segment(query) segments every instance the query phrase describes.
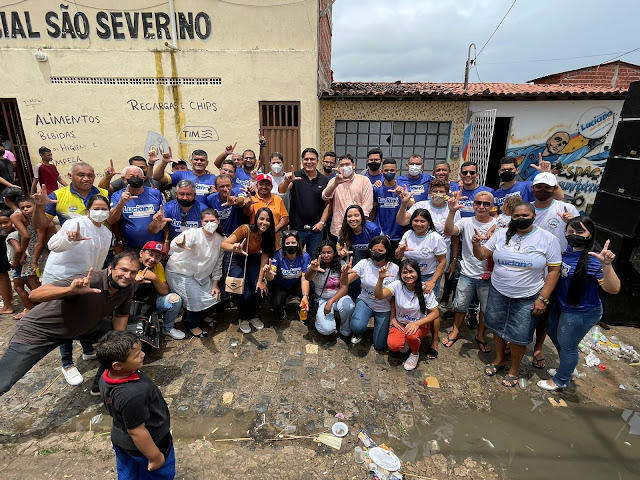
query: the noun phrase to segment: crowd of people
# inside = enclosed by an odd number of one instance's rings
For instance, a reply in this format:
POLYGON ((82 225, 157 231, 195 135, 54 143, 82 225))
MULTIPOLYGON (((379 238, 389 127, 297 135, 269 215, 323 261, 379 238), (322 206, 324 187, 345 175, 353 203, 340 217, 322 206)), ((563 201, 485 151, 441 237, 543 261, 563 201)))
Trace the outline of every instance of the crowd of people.
POLYGON ((537 384, 547 391, 567 387, 577 362, 578 342, 603 313, 598 291, 618 292, 621 284, 611 265, 616 255, 595 243, 595 225, 564 198, 550 164, 539 158, 534 181, 518 181, 518 159, 503 157, 498 171, 502 184, 496 191, 479 183, 479 166, 472 162, 461 163, 458 182, 445 161, 437 161, 429 174, 420 155, 411 155, 401 176, 402 165, 375 148, 368 152, 367 168, 358 174, 354 157, 327 152, 321 159, 314 147, 302 150, 301 169, 286 170, 283 155, 274 151, 268 158, 268 173, 260 172, 255 151, 248 149, 239 154, 231 144, 213 162, 219 173, 211 173, 207 151, 194 150, 188 162, 172 158, 172 152, 149 151, 148 158, 133 156, 119 174, 111 161, 97 187, 93 166, 82 162, 72 164, 68 186, 54 167, 50 149, 40 148, 41 160, 29 196, 11 184, 2 191, 5 208, 0 211, 0 227, 6 236, 0 255, 0 294, 5 304, 0 313, 13 315, 11 281, 23 304, 14 335, 0 362, 0 395, 5 393, 38 361, 58 346, 65 380, 75 386, 84 380, 73 364, 73 340, 81 340, 84 360, 99 357, 101 364, 91 392, 99 395, 99 380, 117 374, 112 367, 125 363, 127 375, 140 354, 134 340, 124 336, 125 354, 107 346, 95 348, 93 343, 109 330, 125 330, 130 314, 145 306, 162 314, 162 333, 176 340, 208 337, 208 328, 225 319, 229 308, 238 308, 238 327, 245 335, 283 319, 292 297, 308 327, 325 336, 338 335, 354 345, 362 341, 373 318, 372 343, 375 350, 408 353, 403 368, 413 370, 419 364, 422 340, 431 337, 423 357, 435 361, 440 347, 450 348, 459 340, 467 314, 479 308, 475 341, 483 355, 495 350, 495 357, 482 370, 489 377, 510 366, 501 383, 506 387, 516 386, 527 345, 535 341, 532 360, 534 367, 545 368, 542 346, 547 332, 559 352, 560 364, 554 377, 537 384), (454 327, 440 341, 441 310, 452 313, 454 327), (185 332, 174 325, 181 314, 185 332), (138 357, 129 363, 129 352, 138 357), (261 308, 265 301, 272 313, 261 308))

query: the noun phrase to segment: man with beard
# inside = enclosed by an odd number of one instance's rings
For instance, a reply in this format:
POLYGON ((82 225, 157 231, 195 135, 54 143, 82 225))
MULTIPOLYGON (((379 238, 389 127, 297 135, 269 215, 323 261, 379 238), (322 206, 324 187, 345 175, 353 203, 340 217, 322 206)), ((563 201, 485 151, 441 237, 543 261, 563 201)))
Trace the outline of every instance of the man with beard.
POLYGON ((172 157, 171 147, 168 152, 163 153, 158 162, 156 158, 149 157, 150 162, 160 164, 153 170, 153 180, 159 182, 164 185, 169 184, 176 184, 183 180, 190 180, 195 185, 196 191, 196 197, 199 202, 204 202, 212 187, 215 181, 215 175, 207 171, 208 161, 208 154, 203 150, 197 149, 192 152, 191 159, 192 171, 176 171, 170 174, 165 174, 165 170, 168 163, 173 163, 176 161, 172 157))
POLYGON ((256 153, 252 150, 248 149, 243 152, 242 157, 243 161, 242 164, 242 168, 238 167, 236 168, 235 186, 244 188, 248 188, 253 176, 260 172, 258 172, 256 166, 256 153))
MULTIPOLYGON (((30 299, 38 304, 18 322, 16 330, 0 362, 0 396, 4 395, 16 383, 35 365, 50 352, 67 341, 75 339, 82 339, 95 342, 109 330, 126 330, 133 291, 133 284, 140 267, 138 252, 124 252, 115 256, 108 269, 97 271, 90 269, 87 275, 82 274, 50 284, 43 285, 31 292, 30 299), (111 322, 105 319, 113 313, 111 322)), ((91 391, 91 395, 99 395, 98 381, 105 368, 99 368, 91 391)))
POLYGON ((168 248, 170 241, 181 233, 191 228, 198 228, 201 226, 200 217, 201 212, 207 207, 204 204, 196 200, 196 188, 192 181, 186 180, 181 180, 177 185, 176 196, 176 200, 169 201, 163 208, 162 205, 147 228, 153 236, 168 226, 168 236, 165 231, 165 246, 168 248))
POLYGON ((367 169, 361 172, 362 175, 366 176, 374 187, 381 187, 383 180, 382 170, 381 170, 383 159, 382 151, 378 148, 374 148, 369 150, 367 154, 367 169))

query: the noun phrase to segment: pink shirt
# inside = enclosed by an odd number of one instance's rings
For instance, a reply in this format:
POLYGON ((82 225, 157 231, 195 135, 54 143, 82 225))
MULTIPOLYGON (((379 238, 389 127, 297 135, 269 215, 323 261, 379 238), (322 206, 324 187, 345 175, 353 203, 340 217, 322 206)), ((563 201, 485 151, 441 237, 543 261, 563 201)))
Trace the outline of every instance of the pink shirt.
POLYGON ((16 159, 13 153, 8 150, 5 150, 5 154, 2 157, 14 163, 16 162, 16 159))
MULTIPOLYGON (((325 196, 326 188, 321 197, 326 200, 333 199, 333 216, 330 231, 332 234, 338 236, 341 228, 346 209, 351 205, 357 204, 361 206, 367 220, 373 207, 373 190, 371 182, 367 177, 355 173, 351 180, 338 185, 331 197, 325 196)), ((329 183, 327 189, 335 183, 335 176, 329 183)))

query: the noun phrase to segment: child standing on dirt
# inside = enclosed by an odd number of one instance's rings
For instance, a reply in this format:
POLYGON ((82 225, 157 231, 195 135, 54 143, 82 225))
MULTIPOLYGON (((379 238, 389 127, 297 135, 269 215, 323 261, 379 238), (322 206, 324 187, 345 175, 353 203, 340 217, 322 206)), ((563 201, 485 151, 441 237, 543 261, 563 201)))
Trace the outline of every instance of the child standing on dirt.
POLYGON ((170 416, 167 404, 158 388, 148 376, 139 370, 142 366, 144 357, 139 340, 134 333, 123 331, 111 331, 104 336, 96 347, 97 357, 102 366, 106 368, 99 385, 101 397, 108 412, 113 418, 111 438, 116 456, 118 478, 134 479, 169 480, 175 478, 175 457, 172 437, 170 431, 170 416))

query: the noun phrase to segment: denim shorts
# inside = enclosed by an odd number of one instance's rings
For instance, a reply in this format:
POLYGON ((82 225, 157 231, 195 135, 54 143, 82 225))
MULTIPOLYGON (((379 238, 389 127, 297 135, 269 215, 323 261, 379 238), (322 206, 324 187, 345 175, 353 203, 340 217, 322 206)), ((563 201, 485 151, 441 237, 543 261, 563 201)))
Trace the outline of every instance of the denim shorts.
POLYGON ((454 298, 453 308, 455 312, 466 313, 469 309, 469 307, 477 292, 480 304, 480 309, 483 314, 486 310, 488 293, 489 292, 490 280, 474 279, 461 274, 459 278, 454 298))
POLYGON ((23 278, 26 279, 27 277, 22 275, 22 265, 16 265, 16 266, 13 270, 12 279, 14 280, 23 278))
MULTIPOLYGON (((437 301, 438 299, 439 301, 440 293, 440 288, 442 280, 442 279, 444 275, 442 275, 435 284, 433 290, 434 295, 437 301)), ((427 281, 431 280, 435 273, 436 272, 433 273, 420 276, 423 283, 427 281)))
POLYGON ((540 317, 532 314, 531 310, 538 293, 532 296, 521 298, 510 298, 503 295, 499 292, 491 285, 489 291, 486 311, 484 317, 484 322, 487 328, 492 331, 503 339, 518 345, 527 345, 533 341, 533 335, 540 317))

